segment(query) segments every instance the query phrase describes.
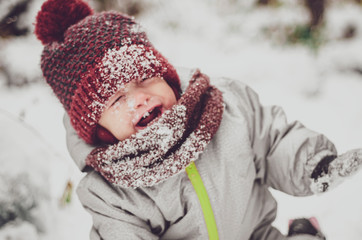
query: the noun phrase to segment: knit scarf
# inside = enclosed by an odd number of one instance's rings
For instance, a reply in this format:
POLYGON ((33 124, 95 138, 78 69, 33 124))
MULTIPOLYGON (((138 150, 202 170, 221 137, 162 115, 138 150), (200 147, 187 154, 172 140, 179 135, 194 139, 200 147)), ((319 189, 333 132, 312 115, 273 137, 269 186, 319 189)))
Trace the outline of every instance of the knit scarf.
POLYGON ((171 109, 164 112, 160 117, 143 129, 134 134, 128 138, 115 144, 101 147, 94 149, 88 156, 85 163, 90 166, 100 173, 105 179, 111 183, 121 187, 133 188, 142 187, 149 187, 161 182, 183 171, 190 162, 198 159, 199 154, 203 152, 206 146, 211 140, 218 128, 222 119, 223 107, 222 93, 216 88, 210 84, 209 78, 198 70, 196 70, 191 79, 187 88, 178 101, 171 109))

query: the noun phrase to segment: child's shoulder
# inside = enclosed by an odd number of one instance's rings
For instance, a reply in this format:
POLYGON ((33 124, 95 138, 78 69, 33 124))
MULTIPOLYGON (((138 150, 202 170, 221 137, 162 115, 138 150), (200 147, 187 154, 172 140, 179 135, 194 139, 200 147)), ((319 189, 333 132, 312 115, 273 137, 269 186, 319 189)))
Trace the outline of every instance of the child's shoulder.
MULTIPOLYGON (((225 77, 212 76, 205 73, 210 79, 210 83, 221 91, 223 95, 225 109, 233 114, 240 115, 248 116, 252 110, 253 112, 256 107, 260 105, 259 98, 257 94, 254 90, 241 80, 233 79, 225 77)), ((191 78, 197 69, 183 68, 177 68, 177 72, 180 78, 182 91, 186 89, 191 78)))
MULTIPOLYGON (((224 93, 224 95, 228 93, 231 94, 235 94, 239 96, 240 96, 247 93, 247 92, 251 90, 252 91, 249 86, 242 81, 221 76, 214 76, 210 75, 207 73, 202 73, 207 75, 210 79, 211 84, 218 88, 220 90, 224 93)), ((185 90, 191 78, 197 69, 193 68, 179 67, 177 67, 177 72, 180 78, 182 91, 183 90, 185 90)))

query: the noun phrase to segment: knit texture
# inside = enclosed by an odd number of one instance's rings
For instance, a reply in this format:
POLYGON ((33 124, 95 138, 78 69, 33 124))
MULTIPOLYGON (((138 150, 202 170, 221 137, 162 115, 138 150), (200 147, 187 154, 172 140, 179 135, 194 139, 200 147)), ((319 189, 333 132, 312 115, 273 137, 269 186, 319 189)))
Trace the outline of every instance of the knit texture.
POLYGON ((177 95, 180 88, 179 78, 174 68, 153 46, 149 41, 145 33, 133 18, 116 12, 106 12, 94 14, 87 4, 79 0, 49 0, 43 4, 42 8, 38 14, 35 32, 44 45, 41 61, 41 67, 46 80, 70 116, 71 122, 77 133, 88 143, 96 143, 97 140, 95 134, 97 123, 109 98, 130 81, 139 81, 153 77, 163 77, 177 95))
POLYGON ((189 163, 198 159, 199 154, 201 154, 216 132, 221 122, 223 111, 223 101, 221 92, 217 89, 209 84, 209 80, 207 76, 196 71, 192 78, 188 87, 177 103, 169 110, 165 111, 161 117, 153 121, 144 129, 131 136, 131 137, 116 144, 95 149, 91 153, 87 158, 86 163, 97 171, 111 183, 123 187, 129 187, 136 188, 142 186, 147 187, 152 186, 184 170, 189 163))

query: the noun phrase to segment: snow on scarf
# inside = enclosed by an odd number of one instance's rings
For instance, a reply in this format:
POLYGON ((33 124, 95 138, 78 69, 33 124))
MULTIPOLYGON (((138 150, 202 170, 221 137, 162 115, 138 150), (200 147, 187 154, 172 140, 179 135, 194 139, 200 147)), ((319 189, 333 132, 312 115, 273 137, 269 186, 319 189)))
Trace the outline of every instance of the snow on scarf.
POLYGON ((134 134, 130 137, 115 144, 98 148, 92 151, 86 159, 86 163, 100 173, 106 180, 118 186, 135 188, 140 187, 152 186, 184 170, 191 161, 195 161, 205 148, 216 132, 220 124, 223 111, 223 104, 222 93, 217 89, 210 85, 209 78, 197 70, 191 78, 189 85, 184 93, 178 101, 171 109, 164 112, 162 116, 144 129, 134 134))

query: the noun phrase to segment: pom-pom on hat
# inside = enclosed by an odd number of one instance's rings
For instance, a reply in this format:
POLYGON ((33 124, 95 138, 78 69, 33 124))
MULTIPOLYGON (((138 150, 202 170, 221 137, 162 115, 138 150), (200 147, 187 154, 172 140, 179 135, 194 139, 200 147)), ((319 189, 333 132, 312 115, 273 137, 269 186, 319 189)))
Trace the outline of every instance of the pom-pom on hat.
POLYGON ((97 124, 107 102, 112 95, 123 88, 129 81, 138 81, 153 77, 163 77, 173 90, 177 97, 180 90, 180 81, 174 68, 153 46, 149 41, 145 33, 132 17, 116 12, 110 12, 94 13, 88 4, 80 0, 48 0, 43 5, 36 18, 35 34, 43 44, 44 48, 41 59, 41 67, 45 78, 64 107, 70 117, 71 122, 79 136, 89 143, 96 143, 97 139, 96 134, 97 124))

